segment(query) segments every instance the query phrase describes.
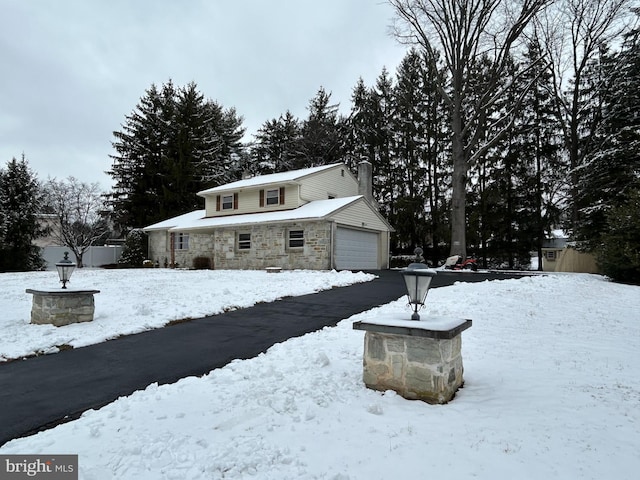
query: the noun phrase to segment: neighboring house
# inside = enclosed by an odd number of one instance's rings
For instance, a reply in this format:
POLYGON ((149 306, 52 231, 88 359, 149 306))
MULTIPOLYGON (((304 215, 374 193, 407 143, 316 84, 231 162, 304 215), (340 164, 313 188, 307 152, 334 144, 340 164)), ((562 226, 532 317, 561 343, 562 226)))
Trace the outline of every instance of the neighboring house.
POLYGON ((288 269, 388 269, 390 233, 393 229, 379 212, 371 193, 371 165, 367 162, 361 162, 356 180, 345 164, 335 164, 249 178, 199 192, 205 200, 205 209, 191 212, 143 228, 149 236, 149 259, 162 265, 192 266, 196 257, 208 257, 215 269, 258 269, 272 267, 288 269))
POLYGON ((542 248, 543 256, 543 271, 558 272, 593 273, 600 273, 594 256, 588 253, 578 251, 564 235, 544 240, 542 248))

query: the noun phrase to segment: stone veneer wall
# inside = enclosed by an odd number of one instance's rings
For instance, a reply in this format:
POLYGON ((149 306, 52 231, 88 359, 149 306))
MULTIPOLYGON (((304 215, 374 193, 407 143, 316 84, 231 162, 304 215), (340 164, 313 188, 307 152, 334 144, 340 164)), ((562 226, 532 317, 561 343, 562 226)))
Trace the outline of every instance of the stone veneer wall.
MULTIPOLYGON (((195 257, 203 256, 211 258, 215 269, 261 269, 274 266, 286 269, 310 269, 323 270, 331 268, 331 223, 325 221, 267 225, 260 224, 234 228, 220 228, 211 233, 189 233, 189 250, 175 250, 175 260, 179 267, 191 268, 195 257), (304 230, 304 247, 289 249, 288 244, 288 230, 304 230), (251 249, 246 251, 237 250, 237 233, 251 233, 251 249)), ((171 259, 170 246, 166 231, 149 233, 149 244, 150 260, 159 262, 160 266, 164 266, 165 258, 169 263, 171 259)))
POLYGON ((51 291, 42 291, 27 289, 26 292, 33 295, 31 315, 31 324, 52 324, 57 327, 82 322, 89 322, 93 320, 95 308, 94 294, 99 292, 98 290, 76 291, 71 290, 51 291))
POLYGON ((327 222, 306 222, 301 223, 266 225, 255 225, 244 228, 217 230, 214 245, 214 256, 215 268, 226 269, 260 269, 273 266, 289 269, 312 269, 321 270, 330 268, 331 250, 331 224, 327 222), (288 244, 288 230, 304 230, 304 247, 289 249, 288 244), (246 251, 237 250, 237 233, 251 233, 251 249, 246 251))
POLYGON ((461 334, 449 339, 440 339, 403 335, 389 334, 367 331, 365 335, 363 379, 367 387, 380 391, 393 390, 405 398, 422 400, 434 404, 443 404, 451 400, 457 390, 463 383, 463 365, 461 353, 461 334))

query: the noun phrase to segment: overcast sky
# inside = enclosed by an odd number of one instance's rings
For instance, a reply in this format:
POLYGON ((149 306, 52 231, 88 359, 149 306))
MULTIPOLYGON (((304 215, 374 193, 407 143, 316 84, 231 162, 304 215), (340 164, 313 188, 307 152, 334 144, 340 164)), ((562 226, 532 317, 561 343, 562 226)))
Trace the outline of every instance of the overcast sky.
POLYGON ((103 172, 111 166, 113 131, 118 129, 153 82, 159 86, 171 79, 178 87, 194 80, 203 94, 227 108, 235 107, 250 135, 265 122, 289 110, 298 118, 306 118, 308 103, 322 85, 332 96, 332 101, 340 103, 342 112, 348 112, 352 90, 360 76, 371 87, 384 66, 393 74, 406 50, 388 34, 394 10, 381 0, 0 0, 0 166, 24 153, 39 179, 75 177, 86 182, 99 182, 105 191, 111 187, 111 179, 103 172))

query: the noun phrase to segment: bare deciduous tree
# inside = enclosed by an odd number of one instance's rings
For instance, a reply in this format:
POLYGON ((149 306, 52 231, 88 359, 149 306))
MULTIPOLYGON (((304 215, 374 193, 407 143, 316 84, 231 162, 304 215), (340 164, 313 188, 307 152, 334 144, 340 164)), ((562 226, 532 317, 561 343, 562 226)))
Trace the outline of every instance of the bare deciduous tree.
POLYGON ((78 267, 82 267, 82 259, 85 252, 93 245, 105 239, 110 230, 108 224, 103 216, 104 208, 104 200, 98 183, 89 184, 82 182, 71 176, 64 180, 49 179, 45 186, 45 201, 46 209, 56 216, 57 221, 51 232, 52 236, 63 245, 69 248, 75 255, 78 267))
POLYGON ((504 82, 510 57, 524 31, 538 13, 549 4, 549 0, 388 0, 395 10, 397 19, 394 28, 394 34, 399 41, 420 46, 434 63, 438 57, 443 60, 447 74, 439 78, 439 87, 450 112, 451 133, 452 179, 451 253, 466 256, 466 186, 470 164, 500 139, 509 126, 507 119, 511 112, 507 111, 503 117, 498 119, 490 117, 491 108, 510 86, 504 82), (491 65, 484 82, 482 92, 472 91, 471 70, 483 59, 488 59, 491 65))

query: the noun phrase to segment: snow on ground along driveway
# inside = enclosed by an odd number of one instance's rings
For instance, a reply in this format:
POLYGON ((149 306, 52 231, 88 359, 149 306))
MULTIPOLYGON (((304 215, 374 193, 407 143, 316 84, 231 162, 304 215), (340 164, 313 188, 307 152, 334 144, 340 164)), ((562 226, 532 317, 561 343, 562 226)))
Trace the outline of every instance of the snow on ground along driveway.
POLYGON ((68 289, 96 289, 94 322, 59 327, 29 324, 32 299, 25 289, 54 289, 59 287, 57 272, 0 273, 0 362, 38 353, 55 353, 61 345, 80 347, 101 342, 116 337, 161 327, 173 320, 203 317, 236 308, 245 308, 260 302, 270 302, 283 297, 309 294, 334 287, 369 281, 376 278, 371 274, 330 271, 286 271, 276 274, 259 271, 202 270, 196 271, 161 269, 102 270, 78 269, 72 275, 68 289))
POLYGON ((86 412, 80 419, 25 439, 15 440, 0 448, 0 454, 31 454, 62 453, 79 454, 81 480, 132 479, 385 479, 558 479, 629 480, 637 478, 640 463, 640 288, 614 284, 595 276, 565 275, 458 285, 430 291, 428 314, 473 318, 473 327, 462 334, 466 385, 449 405, 435 406, 365 389, 361 381, 364 332, 352 330, 353 321, 407 312, 404 299, 346 320, 335 327, 292 339, 251 360, 236 361, 201 378, 186 378, 172 385, 154 385, 96 411, 86 412))

